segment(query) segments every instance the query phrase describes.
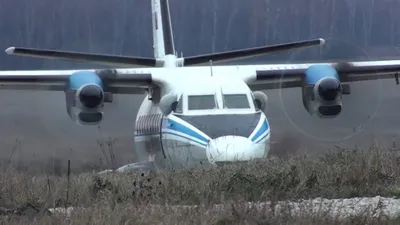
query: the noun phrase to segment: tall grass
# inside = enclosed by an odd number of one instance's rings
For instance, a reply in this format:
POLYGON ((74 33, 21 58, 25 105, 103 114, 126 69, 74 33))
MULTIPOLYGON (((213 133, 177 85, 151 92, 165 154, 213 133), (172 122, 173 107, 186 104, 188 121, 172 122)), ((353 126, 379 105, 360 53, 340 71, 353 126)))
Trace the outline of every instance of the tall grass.
POLYGON ((171 170, 163 172, 147 172, 106 174, 86 173, 71 175, 68 189, 67 176, 55 176, 43 174, 34 175, 13 170, 8 170, 0 174, 0 216, 0 222, 7 224, 22 224, 26 222, 41 224, 71 224, 222 224, 348 224, 367 223, 376 224, 385 218, 370 218, 364 215, 343 220, 322 215, 295 217, 289 215, 268 213, 261 209, 249 209, 240 204, 249 201, 271 201, 305 199, 318 197, 333 198, 343 198, 369 196, 383 196, 396 197, 400 196, 400 156, 394 151, 373 147, 367 150, 339 150, 330 152, 318 159, 302 154, 297 154, 287 158, 266 160, 234 165, 228 165, 216 168, 171 170), (85 207, 84 211, 78 209, 67 219, 60 215, 48 215, 47 208, 64 206, 85 207), (213 206, 219 203, 232 204, 229 209, 219 210, 213 206), (183 209, 172 206, 177 205, 199 205, 202 207, 183 209), (67 203, 66 198, 67 190, 69 195, 67 203), (163 207, 154 207, 159 204, 163 207))

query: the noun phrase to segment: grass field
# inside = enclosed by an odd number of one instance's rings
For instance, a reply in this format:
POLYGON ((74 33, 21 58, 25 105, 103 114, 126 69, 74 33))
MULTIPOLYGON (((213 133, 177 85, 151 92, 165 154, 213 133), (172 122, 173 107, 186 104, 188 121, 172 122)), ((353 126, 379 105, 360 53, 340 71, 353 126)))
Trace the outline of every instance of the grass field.
POLYGON ((243 206, 245 202, 292 200, 320 197, 331 198, 343 198, 369 196, 379 196, 400 197, 400 157, 395 150, 381 149, 375 146, 365 150, 349 150, 339 149, 318 158, 297 154, 290 157, 271 159, 238 165, 229 165, 218 168, 208 168, 193 170, 175 170, 157 173, 153 172, 142 172, 126 174, 110 174, 98 175, 94 172, 61 176, 43 174, 33 175, 28 172, 19 172, 10 168, 0 173, 0 224, 155 224, 383 224, 398 224, 400 219, 374 218, 367 215, 361 215, 345 219, 334 218, 323 214, 308 215, 306 211, 303 216, 291 216, 289 212, 268 212, 262 208, 251 208, 243 206), (82 207, 77 209, 68 217, 62 214, 50 214, 48 208, 65 206, 82 207), (174 205, 201 205, 196 208, 179 208, 174 205), (222 203, 229 204, 229 208, 219 209, 213 206, 222 203))

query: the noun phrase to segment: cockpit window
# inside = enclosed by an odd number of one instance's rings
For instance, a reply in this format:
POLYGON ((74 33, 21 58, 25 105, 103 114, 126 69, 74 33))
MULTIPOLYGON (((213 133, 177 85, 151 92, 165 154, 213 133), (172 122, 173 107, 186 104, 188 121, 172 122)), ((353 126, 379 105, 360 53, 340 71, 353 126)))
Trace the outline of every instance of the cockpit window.
POLYGON ((188 96, 188 109, 191 110, 201 110, 214 109, 216 108, 216 104, 215 97, 214 95, 190 95, 192 96, 188 96))
POLYGON ((237 109, 246 109, 250 108, 250 105, 246 94, 224 94, 223 97, 224 104, 224 108, 237 109))

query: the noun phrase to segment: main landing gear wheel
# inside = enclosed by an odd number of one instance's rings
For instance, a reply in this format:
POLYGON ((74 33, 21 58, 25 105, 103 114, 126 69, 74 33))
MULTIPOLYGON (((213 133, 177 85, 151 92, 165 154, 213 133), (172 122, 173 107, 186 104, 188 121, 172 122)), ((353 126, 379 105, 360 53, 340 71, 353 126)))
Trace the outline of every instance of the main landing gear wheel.
POLYGON ((120 167, 114 171, 112 170, 106 170, 99 173, 97 174, 102 174, 112 172, 120 172, 124 173, 128 172, 147 171, 153 171, 155 170, 154 166, 152 162, 138 162, 136 163, 128 164, 120 167))

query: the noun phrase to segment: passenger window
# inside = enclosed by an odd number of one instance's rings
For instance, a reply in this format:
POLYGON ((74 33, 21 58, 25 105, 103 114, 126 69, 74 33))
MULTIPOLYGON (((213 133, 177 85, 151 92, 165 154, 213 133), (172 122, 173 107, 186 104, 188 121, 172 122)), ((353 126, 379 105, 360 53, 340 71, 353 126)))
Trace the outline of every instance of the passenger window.
POLYGON ((188 96, 188 109, 191 110, 202 110, 213 109, 217 108, 216 105, 215 96, 213 95, 190 95, 192 96, 188 96))
POLYGON ((223 97, 224 104, 224 108, 237 109, 246 109, 250 108, 250 104, 249 102, 246 94, 224 94, 223 97))

